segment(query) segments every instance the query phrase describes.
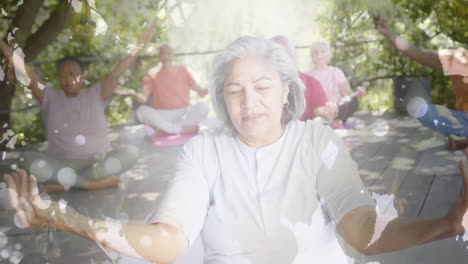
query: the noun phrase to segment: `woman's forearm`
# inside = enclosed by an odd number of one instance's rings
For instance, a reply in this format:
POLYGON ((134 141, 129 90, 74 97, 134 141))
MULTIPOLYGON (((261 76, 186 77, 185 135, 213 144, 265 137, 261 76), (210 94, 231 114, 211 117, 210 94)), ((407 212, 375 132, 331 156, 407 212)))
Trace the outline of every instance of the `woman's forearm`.
POLYGON ((423 219, 404 217, 394 217, 378 214, 375 208, 371 207, 362 207, 353 210, 344 216, 338 225, 338 231, 345 240, 357 250, 366 255, 373 255, 400 250, 437 240, 447 238, 453 235, 453 231, 445 218, 423 219))
POLYGON ((131 95, 138 104, 145 104, 147 102, 148 98, 145 94, 140 93, 136 93, 131 95))
POLYGON ((442 70, 442 66, 436 52, 429 50, 425 50, 418 47, 414 45, 407 40, 397 35, 394 32, 390 31, 383 34, 399 52, 423 65, 436 70, 442 70))
POLYGON ((187 248, 187 240, 183 233, 174 227, 166 224, 156 224, 152 225, 146 224, 123 224, 113 221, 105 221, 88 218, 67 207, 64 213, 60 215, 59 229, 74 233, 87 239, 95 241, 101 245, 125 255, 137 258, 141 258, 152 262, 163 263, 171 263, 187 248))
POLYGON ((437 240, 447 238, 448 229, 444 228, 444 221, 442 218, 434 219, 423 219, 400 217, 395 218, 390 221, 383 218, 376 220, 380 222, 375 225, 373 237, 367 247, 363 249, 363 253, 367 255, 374 255, 401 250, 437 240))

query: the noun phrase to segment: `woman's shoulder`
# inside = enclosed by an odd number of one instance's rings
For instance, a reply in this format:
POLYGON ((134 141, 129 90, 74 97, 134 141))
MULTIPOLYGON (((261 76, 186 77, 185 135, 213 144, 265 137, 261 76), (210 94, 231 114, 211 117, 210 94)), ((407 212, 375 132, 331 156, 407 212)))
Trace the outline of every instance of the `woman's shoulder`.
POLYGON ((335 75, 345 75, 343 71, 344 70, 342 70, 339 68, 335 66, 328 66, 328 71, 334 74, 335 75))
POLYGON ((333 132, 333 131, 330 127, 330 126, 323 124, 322 120, 318 119, 320 118, 315 118, 315 119, 303 121, 299 120, 294 120, 290 121, 290 126, 293 131, 306 133, 311 134, 322 133, 326 133, 333 132))
POLYGON ((321 142, 327 141, 334 136, 334 131, 328 125, 324 125, 320 119, 314 119, 305 121, 295 120, 290 122, 290 136, 298 140, 301 145, 307 148, 311 148, 315 149, 321 146, 321 142))
POLYGON ((215 147, 216 143, 217 143, 221 142, 225 144, 233 141, 234 138, 231 132, 227 131, 228 130, 221 128, 217 128, 219 129, 208 130, 204 130, 200 132, 200 133, 189 140, 185 145, 186 146, 198 148, 210 148, 215 147))

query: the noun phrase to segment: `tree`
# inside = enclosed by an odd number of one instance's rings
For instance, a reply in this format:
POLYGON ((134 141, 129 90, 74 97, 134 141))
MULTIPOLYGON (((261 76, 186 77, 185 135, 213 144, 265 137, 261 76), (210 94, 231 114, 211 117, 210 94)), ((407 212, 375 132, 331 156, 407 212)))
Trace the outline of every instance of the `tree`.
MULTIPOLYGON (((6 33, 3 37, 3 41, 7 42, 18 49, 23 50, 25 61, 29 62, 35 59, 41 51, 49 45, 68 24, 73 11, 70 2, 66 0, 59 0, 51 7, 47 8, 50 16, 37 26, 36 21, 39 15, 39 11, 46 1, 44 0, 25 0, 21 2, 9 0, 1 6, 3 12, 11 15, 6 17, 8 25, 6 33), (35 25, 38 29, 33 32, 35 25)), ((0 135, 4 135, 11 125, 10 112, 12 100, 16 90, 17 82, 9 73, 6 77, 4 73, 0 81, 0 135)), ((2 59, 0 63, 1 69, 3 73, 8 72, 8 66, 5 58, 1 57, 2 59)), ((0 149, 3 149, 8 141, 4 140, 0 145, 0 149)))
POLYGON ((327 3, 319 19, 322 29, 323 35, 333 43, 337 43, 332 61, 336 65, 342 67, 351 79, 352 84, 357 85, 366 81, 370 82, 370 96, 363 100, 364 109, 375 110, 382 107, 386 109, 391 108, 392 85, 391 78, 399 76, 430 76, 432 80, 432 94, 433 102, 453 107, 454 97, 447 79, 441 72, 433 71, 401 55, 385 40, 375 31, 372 21, 372 15, 384 16, 397 33, 419 46, 430 49, 454 48, 466 45, 468 38, 468 12, 466 0, 450 0, 444 1, 416 0, 335 0, 327 3), (347 46, 346 43, 359 43, 363 44, 347 46))
MULTIPOLYGON (((0 32, 5 32, 4 40, 24 53, 26 61, 35 67, 48 85, 57 86, 55 61, 66 55, 72 55, 80 57, 120 57, 128 51, 128 45, 135 43, 144 23, 148 21, 162 9, 168 9, 179 4, 179 0, 169 6, 168 0, 145 0, 139 1, 121 0, 117 6, 113 0, 100 0, 97 7, 94 0, 7 0, 0 5, 2 16, 0 20, 0 32)), ((15 80, 13 71, 7 72, 8 66, 0 55, 2 71, 0 75, 0 135, 12 136, 13 132, 23 138, 29 143, 33 143, 44 140, 39 109, 22 112, 11 113, 11 110, 27 108, 34 103, 28 90, 15 80)), ((96 59, 96 61, 86 60, 87 78, 91 83, 96 82, 112 69, 117 60, 96 59)), ((130 114, 130 109, 124 101, 122 96, 111 101, 108 114, 110 124, 123 123, 130 114)), ((142 73, 138 72, 128 73, 121 84, 131 87, 138 87, 142 73)), ((166 32, 165 27, 161 27, 154 39, 164 39, 166 32)), ((0 150, 5 149, 7 141, 3 141, 0 145, 0 150)), ((136 67, 147 66, 140 62, 136 67)))

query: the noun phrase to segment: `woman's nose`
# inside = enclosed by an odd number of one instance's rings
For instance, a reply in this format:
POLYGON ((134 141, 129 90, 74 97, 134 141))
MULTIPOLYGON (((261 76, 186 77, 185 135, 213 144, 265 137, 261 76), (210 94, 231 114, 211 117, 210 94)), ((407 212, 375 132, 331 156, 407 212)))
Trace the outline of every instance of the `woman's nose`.
POLYGON ((244 89, 242 104, 243 108, 250 108, 254 107, 257 103, 258 101, 258 97, 254 90, 252 89, 244 89))

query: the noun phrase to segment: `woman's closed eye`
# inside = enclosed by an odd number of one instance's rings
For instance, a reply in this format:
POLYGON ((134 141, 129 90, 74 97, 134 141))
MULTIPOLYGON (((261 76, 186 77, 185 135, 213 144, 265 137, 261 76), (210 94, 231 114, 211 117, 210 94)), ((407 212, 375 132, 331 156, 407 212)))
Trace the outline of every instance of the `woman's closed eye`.
POLYGON ((257 89, 262 90, 266 90, 272 88, 269 86, 260 86, 262 87, 258 87, 257 89))
POLYGON ((233 87, 226 89, 226 93, 230 94, 234 94, 242 92, 244 90, 240 87, 233 87))
POLYGON ((244 90, 240 89, 230 89, 232 90, 227 90, 226 93, 229 94, 237 94, 242 92, 244 90))

